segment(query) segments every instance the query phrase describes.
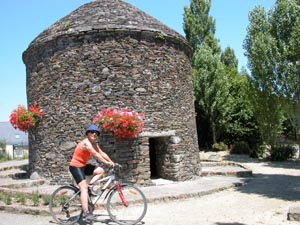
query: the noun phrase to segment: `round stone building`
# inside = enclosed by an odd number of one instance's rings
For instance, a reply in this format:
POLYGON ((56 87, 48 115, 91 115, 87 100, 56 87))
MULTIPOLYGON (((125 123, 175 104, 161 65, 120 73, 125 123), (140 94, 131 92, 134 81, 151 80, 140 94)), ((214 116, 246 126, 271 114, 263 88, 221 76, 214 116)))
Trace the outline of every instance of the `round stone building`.
POLYGON ((122 175, 126 181, 143 185, 151 184, 151 178, 156 177, 180 181, 187 180, 200 174, 200 163, 197 139, 190 59, 192 51, 186 40, 179 34, 152 17, 127 3, 117 0, 97 0, 84 5, 55 23, 35 38, 23 54, 23 60, 26 66, 27 82, 27 94, 28 104, 36 102, 46 114, 35 130, 29 132, 29 163, 30 173, 35 172, 47 179, 52 183, 59 183, 70 181, 71 177, 68 171, 68 165, 77 141, 85 137, 85 129, 91 122, 98 111, 108 108, 126 108, 145 113, 145 124, 144 131, 136 140, 120 142, 116 140, 109 134, 100 134, 99 143, 103 150, 109 154, 113 160, 123 165, 124 169, 122 175))

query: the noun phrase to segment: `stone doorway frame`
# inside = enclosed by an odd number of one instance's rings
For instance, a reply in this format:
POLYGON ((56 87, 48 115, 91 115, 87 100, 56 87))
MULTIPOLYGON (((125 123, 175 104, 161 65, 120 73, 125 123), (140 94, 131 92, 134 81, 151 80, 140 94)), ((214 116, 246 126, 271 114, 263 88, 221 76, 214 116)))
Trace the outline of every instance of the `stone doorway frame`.
POLYGON ((147 137, 148 141, 149 149, 149 157, 150 179, 157 179, 161 178, 164 179, 168 179, 168 177, 166 173, 166 168, 167 168, 169 163, 169 159, 168 152, 170 144, 172 144, 171 139, 171 137, 175 137, 175 133, 174 129, 169 131, 157 132, 147 132, 143 133, 143 137, 147 137))

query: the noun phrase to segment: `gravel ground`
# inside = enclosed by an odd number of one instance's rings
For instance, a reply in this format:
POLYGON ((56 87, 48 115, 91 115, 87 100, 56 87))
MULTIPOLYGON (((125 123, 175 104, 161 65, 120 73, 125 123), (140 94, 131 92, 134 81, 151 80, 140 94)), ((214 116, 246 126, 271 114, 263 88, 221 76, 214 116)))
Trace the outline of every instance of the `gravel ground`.
MULTIPOLYGON (((290 207, 300 205, 300 161, 273 162, 273 163, 255 160, 245 156, 231 156, 229 160, 241 163, 253 170, 254 176, 248 183, 242 186, 196 198, 160 203, 152 203, 148 205, 148 211, 141 224, 150 225, 235 225, 299 225, 300 221, 291 221, 287 220, 287 214, 290 207)), ((39 225, 54 224, 52 218, 47 216, 16 215, 0 212, 0 225, 15 224, 29 225, 34 224, 39 225)), ((93 225, 111 225, 116 224, 107 220, 107 216, 100 216, 98 221, 93 223, 93 225)), ((85 223, 80 223, 80 225, 88 225, 85 223)))
POLYGON ((260 161, 244 156, 230 156, 230 160, 241 163, 253 170, 254 176, 246 185, 232 189, 193 199, 157 205, 151 205, 145 221, 147 225, 161 224, 184 225, 182 224, 197 225, 255 225, 259 224, 276 225, 299 225, 299 221, 291 221, 287 220, 287 214, 290 207, 300 205, 300 161, 272 162, 274 163, 260 161))

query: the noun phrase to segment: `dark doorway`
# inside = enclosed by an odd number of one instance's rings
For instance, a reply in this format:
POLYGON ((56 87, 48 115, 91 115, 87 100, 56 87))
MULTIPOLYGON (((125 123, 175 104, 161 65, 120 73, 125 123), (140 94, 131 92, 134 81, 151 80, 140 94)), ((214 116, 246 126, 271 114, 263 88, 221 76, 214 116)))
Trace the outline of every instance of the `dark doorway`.
POLYGON ((150 166, 151 178, 156 178, 158 177, 157 166, 157 155, 156 148, 157 142, 156 140, 158 139, 153 138, 149 138, 149 146, 150 162, 150 166))

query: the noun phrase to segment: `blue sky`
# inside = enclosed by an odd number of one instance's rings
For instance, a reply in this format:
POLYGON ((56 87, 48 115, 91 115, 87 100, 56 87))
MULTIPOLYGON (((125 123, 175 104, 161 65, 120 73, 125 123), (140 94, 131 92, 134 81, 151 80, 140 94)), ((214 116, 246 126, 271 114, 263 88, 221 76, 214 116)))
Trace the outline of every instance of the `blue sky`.
MULTIPOLYGON (((0 44, 0 121, 8 121, 10 113, 14 109, 20 104, 27 106, 26 87, 26 69, 22 59, 22 54, 27 48, 32 40, 36 37, 44 30, 61 18, 65 16, 82 5, 92 0, 18 0, 11 1, 7 0, 1 2, 0 13, 0 23, 1 27, 0 44)), ((212 0, 212 5, 210 15, 214 17, 216 21, 216 37, 219 39, 222 49, 229 47, 233 48, 239 61, 239 68, 246 66, 247 60, 244 56, 244 51, 242 46, 246 33, 246 28, 248 24, 248 12, 252 10, 256 5, 262 5, 267 11, 274 5, 276 0, 212 0)), ((191 5, 189 0, 124 0, 159 20, 184 36, 183 27, 183 7, 191 5)))

